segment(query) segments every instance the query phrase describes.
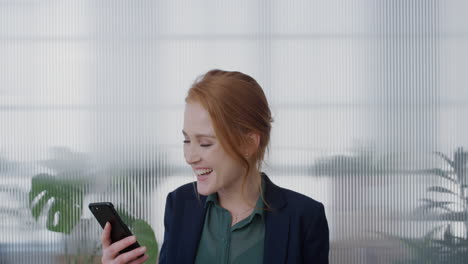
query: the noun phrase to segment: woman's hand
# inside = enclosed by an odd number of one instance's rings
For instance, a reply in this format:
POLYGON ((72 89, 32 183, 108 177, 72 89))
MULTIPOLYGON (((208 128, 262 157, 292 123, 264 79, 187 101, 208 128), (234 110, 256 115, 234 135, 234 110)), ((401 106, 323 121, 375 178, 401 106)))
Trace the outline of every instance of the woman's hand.
POLYGON ((121 254, 119 252, 137 241, 135 236, 127 237, 114 243, 111 242, 110 234, 111 232, 111 226, 108 221, 105 226, 101 239, 103 247, 103 255, 101 260, 103 264, 140 264, 146 261, 149 257, 147 254, 143 254, 146 252, 146 247, 140 247, 131 251, 121 254), (137 258, 142 255, 144 255, 143 257, 137 258))

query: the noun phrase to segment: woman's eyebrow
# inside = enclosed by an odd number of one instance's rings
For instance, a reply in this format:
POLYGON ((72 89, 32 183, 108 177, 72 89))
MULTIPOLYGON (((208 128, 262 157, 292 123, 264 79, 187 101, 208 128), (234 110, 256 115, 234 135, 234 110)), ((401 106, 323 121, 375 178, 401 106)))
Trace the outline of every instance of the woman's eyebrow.
MULTIPOLYGON (((216 138, 217 137, 211 134, 195 134, 196 139, 197 138, 204 137, 212 138, 216 138)), ((183 130, 182 131, 182 132, 184 136, 188 137, 187 133, 183 130)))

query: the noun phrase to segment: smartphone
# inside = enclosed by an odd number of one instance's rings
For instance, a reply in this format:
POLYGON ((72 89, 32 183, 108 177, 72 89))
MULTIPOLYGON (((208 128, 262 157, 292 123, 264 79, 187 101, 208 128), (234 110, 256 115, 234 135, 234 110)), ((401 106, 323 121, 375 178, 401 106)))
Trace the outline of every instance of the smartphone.
MULTIPOLYGON (((91 211, 103 229, 108 221, 111 225, 111 239, 112 243, 116 242, 122 239, 133 235, 127 226, 118 214, 114 207, 112 203, 108 202, 101 202, 97 203, 90 203, 88 206, 91 211)), ((121 254, 132 250, 140 247, 141 246, 136 242, 119 252, 121 254)))

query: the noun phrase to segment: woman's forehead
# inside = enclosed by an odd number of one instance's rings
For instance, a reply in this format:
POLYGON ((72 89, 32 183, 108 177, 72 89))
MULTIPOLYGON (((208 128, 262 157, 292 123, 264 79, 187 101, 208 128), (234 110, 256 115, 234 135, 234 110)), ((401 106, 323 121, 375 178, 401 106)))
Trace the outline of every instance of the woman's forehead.
POLYGON ((211 119, 209 114, 200 104, 196 103, 187 103, 185 107, 184 120, 184 124, 183 135, 192 135, 209 136, 214 137, 215 135, 211 119))

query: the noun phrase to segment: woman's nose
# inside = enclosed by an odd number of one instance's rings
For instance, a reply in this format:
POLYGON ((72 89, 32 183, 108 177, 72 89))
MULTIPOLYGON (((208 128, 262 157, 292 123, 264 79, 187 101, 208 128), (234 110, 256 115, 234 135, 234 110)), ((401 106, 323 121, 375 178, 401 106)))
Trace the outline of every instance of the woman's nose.
POLYGON ((197 152, 197 151, 193 149, 190 147, 188 147, 185 151, 185 158, 187 163, 189 164, 193 164, 199 161, 200 161, 200 157, 197 152))

